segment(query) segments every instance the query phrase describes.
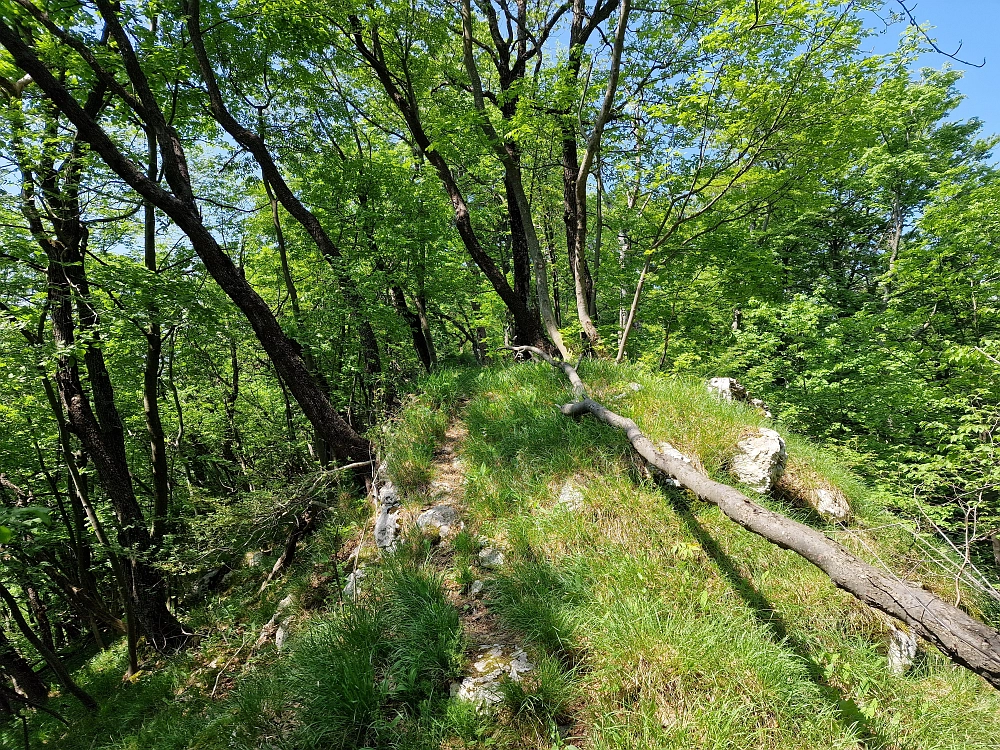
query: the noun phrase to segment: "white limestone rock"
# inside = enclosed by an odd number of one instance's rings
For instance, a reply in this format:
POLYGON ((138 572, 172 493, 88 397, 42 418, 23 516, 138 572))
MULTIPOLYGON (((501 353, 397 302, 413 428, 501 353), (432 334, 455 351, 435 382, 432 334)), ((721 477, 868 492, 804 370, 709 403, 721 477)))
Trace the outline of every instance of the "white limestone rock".
POLYGON ((281 651, 287 639, 291 625, 294 619, 294 616, 288 616, 282 620, 275 633, 275 645, 278 651, 281 651))
POLYGON ((829 520, 845 523, 849 521, 852 515, 852 511, 846 496, 837 488, 816 488, 809 491, 808 498, 810 504, 820 515, 829 520))
POLYGON ((730 462, 730 472, 742 483, 761 493, 767 492, 776 484, 783 474, 787 458, 785 443, 778 433, 767 428, 759 428, 756 434, 742 440, 737 445, 739 452, 730 462))
POLYGON ((460 519, 458 510, 449 504, 441 504, 433 507, 423 512, 417 519, 416 524, 421 531, 428 532, 435 532, 442 538, 448 538, 458 533, 464 526, 460 519))
POLYGON ((572 480, 566 480, 561 488, 557 504, 571 511, 575 512, 581 509, 584 505, 584 496, 581 488, 572 480))
POLYGON ((479 564, 483 567, 493 569, 501 567, 504 563, 504 556, 501 550, 488 546, 481 550, 478 556, 479 564))
POLYGON ((905 674, 913 663, 917 653, 917 636, 908 626, 892 619, 889 623, 889 647, 888 652, 889 668, 892 673, 898 675, 905 674))
POLYGON ((362 567, 355 570, 348 575, 343 590, 343 597, 352 601, 356 599, 359 591, 359 586, 366 576, 366 570, 362 567))
POLYGON ((716 377, 709 380, 707 385, 709 392, 723 400, 731 402, 736 401, 745 401, 747 398, 747 390, 739 381, 734 378, 722 377, 716 377))
POLYGON ((496 645, 482 647, 469 675, 462 680, 451 684, 451 696, 470 701, 480 710, 488 709, 501 701, 503 697, 498 686, 505 677, 519 683, 524 675, 535 669, 522 648, 496 645))
POLYGON ((393 552, 399 544, 399 521, 401 514, 400 508, 390 508, 382 506, 379 510, 376 520, 374 533, 376 545, 381 552, 393 552))

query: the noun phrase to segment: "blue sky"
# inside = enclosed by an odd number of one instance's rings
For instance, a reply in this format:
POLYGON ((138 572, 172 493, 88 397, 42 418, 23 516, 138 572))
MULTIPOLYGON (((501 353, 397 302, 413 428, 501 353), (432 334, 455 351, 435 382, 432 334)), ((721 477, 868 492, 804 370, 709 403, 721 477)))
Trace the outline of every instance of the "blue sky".
MULTIPOLYGON (((978 117, 984 120, 984 133, 1000 133, 1000 0, 907 0, 907 7, 915 7, 914 15, 918 22, 928 22, 936 27, 931 33, 942 50, 952 52, 962 43, 960 57, 975 63, 987 62, 984 68, 978 68, 962 65, 938 54, 926 54, 920 61, 920 65, 938 68, 947 62, 965 73, 958 87, 967 97, 955 114, 960 118, 978 117)), ((875 51, 882 51, 894 45, 903 29, 898 25, 887 30, 883 36, 874 41, 875 51)))

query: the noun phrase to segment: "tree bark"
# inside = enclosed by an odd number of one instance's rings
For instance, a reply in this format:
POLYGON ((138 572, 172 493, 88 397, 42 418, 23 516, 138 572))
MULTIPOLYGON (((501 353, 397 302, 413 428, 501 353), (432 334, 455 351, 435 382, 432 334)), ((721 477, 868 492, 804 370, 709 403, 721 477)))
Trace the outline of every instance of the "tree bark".
MULTIPOLYGON (((585 175, 584 180, 584 198, 582 204, 579 195, 581 168, 577 136, 579 115, 568 106, 562 113, 560 124, 562 136, 563 210, 570 273, 579 314, 581 308, 586 313, 580 322, 589 321, 592 332, 584 324, 584 333, 592 344, 598 341, 592 319, 596 312, 594 284, 585 254, 586 224, 585 175)), ((572 15, 568 39, 569 54, 566 70, 570 85, 574 85, 578 80, 582 65, 585 45, 595 28, 609 18, 615 7, 614 0, 598 0, 592 12, 588 14, 585 0, 572 0, 572 15)))
POLYGON ((18 653, 4 632, 0 629, 0 670, 8 675, 12 680, 17 690, 30 700, 36 703, 43 703, 48 700, 49 689, 45 682, 32 668, 25 658, 18 653))
MULTIPOLYGON (((150 444, 153 496, 151 534, 154 545, 159 546, 165 532, 169 510, 170 490, 165 438, 159 407, 159 377, 163 341, 157 304, 151 300, 147 308, 148 326, 144 333, 147 343, 143 383, 143 408, 150 444)), ((155 239, 156 225, 155 206, 147 198, 144 202, 144 265, 152 275, 158 274, 155 239)), ((155 136, 148 132, 147 165, 147 178, 153 182, 157 181, 157 157, 155 136)))
POLYGON ((1000 688, 1000 633, 928 591, 910 584, 863 561, 819 531, 759 505, 732 487, 715 481, 681 460, 661 453, 632 420, 611 411, 586 395, 586 389, 575 368, 564 362, 557 362, 541 352, 533 352, 563 371, 570 380, 577 400, 559 407, 564 415, 575 417, 590 414, 600 421, 625 433, 634 450, 655 469, 674 478, 699 497, 718 506, 722 513, 741 526, 782 548, 795 552, 827 574, 835 585, 870 606, 902 621, 954 661, 979 675, 996 688, 1000 688))

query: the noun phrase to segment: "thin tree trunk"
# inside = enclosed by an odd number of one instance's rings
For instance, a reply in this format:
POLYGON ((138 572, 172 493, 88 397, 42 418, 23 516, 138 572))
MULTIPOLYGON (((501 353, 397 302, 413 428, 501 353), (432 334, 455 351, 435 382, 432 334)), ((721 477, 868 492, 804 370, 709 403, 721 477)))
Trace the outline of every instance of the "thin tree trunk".
POLYGON ((587 210, 587 184, 592 164, 601 146, 604 129, 611 116, 620 73, 620 65, 630 8, 630 0, 621 0, 617 27, 612 49, 609 76, 604 99, 575 178, 574 188, 576 193, 575 208, 576 227, 573 236, 574 245, 573 256, 576 271, 574 275, 578 315, 589 344, 594 347, 599 345, 601 339, 591 316, 594 293, 593 281, 586 266, 587 210))
POLYGON ((88 711, 95 711, 99 708, 95 699, 75 684, 69 673, 58 656, 43 643, 32 630, 24 618, 14 598, 8 589, 0 582, 0 597, 7 605, 12 617, 26 639, 41 655, 52 670, 61 685, 82 703, 88 711))
POLYGON ((4 632, 0 629, 0 670, 8 675, 12 680, 17 690, 30 700, 37 703, 43 703, 47 701, 49 693, 49 687, 45 682, 31 667, 27 660, 20 654, 16 650, 4 632))
POLYGON ((462 0, 463 29, 463 54, 466 69, 471 81, 473 96, 480 126, 486 138, 490 141, 504 169, 504 181, 509 201, 512 196, 515 204, 507 209, 511 215, 517 212, 534 273, 534 280, 539 312, 549 338, 565 360, 571 356, 562 339, 553 311, 548 289, 548 278, 546 264, 534 225, 530 206, 521 177, 518 152, 513 146, 508 151, 501 142, 486 113, 482 85, 474 57, 470 0, 462 0))
POLYGON ((407 324, 410 331, 414 349, 418 356, 426 372, 430 372, 433 366, 433 360, 419 315, 409 309, 403 290, 396 283, 389 286, 389 295, 394 307, 407 324))
POLYGON ((620 363, 624 360, 626 348, 629 336, 634 324, 648 270, 649 270, 651 261, 649 255, 646 255, 641 273, 636 287, 634 296, 624 325, 620 335, 618 352, 616 358, 616 363, 620 363))
MULTIPOLYGON (((152 544, 160 546, 165 531, 169 512, 170 490, 165 437, 159 408, 159 375, 163 342, 159 316, 159 311, 155 301, 150 301, 147 309, 148 325, 144 335, 147 343, 143 385, 143 407, 150 446, 153 492, 153 503, 151 525, 152 544)), ((144 201, 144 265, 151 274, 158 274, 156 251, 156 214, 154 205, 148 199, 144 201)), ((147 136, 147 178, 153 182, 157 181, 157 157, 155 136, 150 132, 147 136)))

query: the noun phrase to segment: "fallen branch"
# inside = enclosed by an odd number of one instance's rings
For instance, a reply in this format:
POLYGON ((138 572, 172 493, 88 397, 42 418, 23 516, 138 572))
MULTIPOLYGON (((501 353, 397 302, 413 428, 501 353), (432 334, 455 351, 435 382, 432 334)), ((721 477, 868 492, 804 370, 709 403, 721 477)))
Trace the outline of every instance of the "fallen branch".
POLYGON ((758 505, 733 487, 714 481, 683 461, 661 453, 632 420, 613 412, 586 396, 586 390, 573 365, 558 361, 536 348, 516 347, 550 363, 568 375, 578 399, 560 407, 563 414, 575 417, 590 414, 603 422, 624 432, 635 450, 654 468, 677 479, 682 486, 715 505, 729 518, 744 528, 783 548, 797 553, 826 573, 834 584, 875 609, 901 620, 954 661, 980 675, 995 687, 1000 688, 1000 633, 931 593, 869 565, 819 531, 758 505))

